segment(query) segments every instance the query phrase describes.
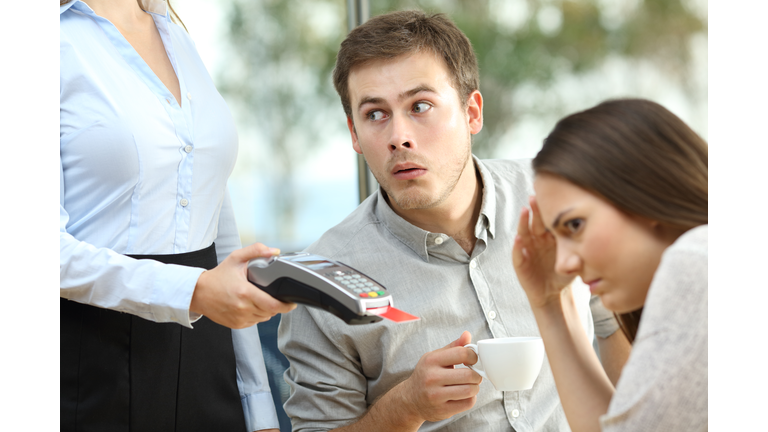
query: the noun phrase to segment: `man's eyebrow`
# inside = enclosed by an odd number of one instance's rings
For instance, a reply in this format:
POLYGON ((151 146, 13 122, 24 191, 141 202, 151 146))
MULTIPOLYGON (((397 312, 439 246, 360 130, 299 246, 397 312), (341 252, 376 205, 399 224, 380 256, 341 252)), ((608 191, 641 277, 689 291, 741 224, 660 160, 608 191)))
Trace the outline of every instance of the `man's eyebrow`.
POLYGON ((399 95, 399 101, 413 96, 421 92, 425 92, 438 93, 433 87, 423 84, 404 92, 399 95))
POLYGON ((383 98, 377 97, 363 97, 359 103, 358 106, 358 111, 363 105, 368 104, 378 104, 384 102, 383 98))
MULTIPOLYGON (((423 84, 414 88, 401 93, 398 95, 398 99, 401 100, 411 97, 417 94, 423 92, 438 93, 433 87, 423 84)), ((358 111, 364 104, 379 104, 384 102, 384 98, 378 97, 364 96, 360 101, 358 105, 358 111)))
POLYGON ((552 226, 553 229, 555 229, 558 225, 562 216, 567 213, 574 209, 573 208, 569 208, 559 213, 554 220, 552 226))

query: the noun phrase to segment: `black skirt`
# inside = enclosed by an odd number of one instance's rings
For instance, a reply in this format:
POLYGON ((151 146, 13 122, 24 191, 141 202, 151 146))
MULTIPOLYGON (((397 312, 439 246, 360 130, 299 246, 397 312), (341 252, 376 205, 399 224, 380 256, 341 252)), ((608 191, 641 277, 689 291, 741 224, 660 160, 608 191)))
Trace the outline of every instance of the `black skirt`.
MULTIPOLYGON (((190 329, 175 323, 155 323, 133 315, 60 299, 60 431, 136 432, 167 431, 224 431, 245 432, 245 421, 236 380, 236 367, 231 330, 202 317, 190 329)), ((214 244, 203 250, 181 254, 131 256, 138 259, 151 259, 162 262, 211 269, 218 264, 214 244)))

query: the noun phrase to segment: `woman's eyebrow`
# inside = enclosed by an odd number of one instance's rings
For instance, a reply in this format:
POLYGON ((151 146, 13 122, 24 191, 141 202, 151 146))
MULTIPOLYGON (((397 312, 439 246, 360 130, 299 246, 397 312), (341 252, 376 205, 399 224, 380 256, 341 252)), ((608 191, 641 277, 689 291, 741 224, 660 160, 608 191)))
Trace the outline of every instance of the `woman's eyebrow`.
POLYGON ((552 224, 552 227, 553 229, 557 227, 557 226, 560 222, 561 217, 572 210, 573 210, 573 208, 569 208, 565 210, 564 210, 557 215, 552 224))

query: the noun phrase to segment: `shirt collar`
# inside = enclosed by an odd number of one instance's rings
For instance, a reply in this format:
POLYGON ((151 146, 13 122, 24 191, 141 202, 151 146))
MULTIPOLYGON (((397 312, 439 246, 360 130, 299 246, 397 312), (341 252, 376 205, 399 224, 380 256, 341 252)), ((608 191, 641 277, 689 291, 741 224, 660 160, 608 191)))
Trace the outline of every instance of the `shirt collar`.
MULTIPOLYGON (((144 0, 143 3, 145 9, 144 10, 148 12, 169 18, 168 13, 167 4, 165 0, 144 0)), ((94 14, 93 10, 84 2, 80 0, 73 0, 60 6, 60 15, 71 8, 78 11, 88 14, 94 14)))
MULTIPOLYGON (((429 245, 434 244, 434 238, 441 235, 440 233, 432 233, 422 229, 410 223, 394 212, 388 203, 380 187, 377 192, 375 215, 392 234, 427 262, 429 261, 429 245)), ((473 155, 473 160, 476 168, 479 172, 483 183, 482 202, 479 216, 475 226, 475 234, 477 238, 483 237, 483 231, 487 230, 493 238, 495 231, 495 220, 496 202, 495 187, 491 173, 478 158, 473 155)))
POLYGON ((168 11, 167 4, 166 0, 145 0, 141 3, 143 3, 146 11, 157 14, 163 16, 168 16, 168 11))
POLYGON ((474 162, 476 167, 480 173, 483 185, 483 195, 479 219, 475 231, 475 235, 479 238, 483 229, 487 228, 492 238, 495 237, 496 198, 495 183, 493 179, 493 175, 482 162, 482 161, 473 155, 474 162))
POLYGON ((69 1, 69 2, 65 4, 60 6, 60 15, 64 13, 64 12, 68 10, 75 5, 75 4, 80 2, 80 0, 72 0, 74 1, 69 1))

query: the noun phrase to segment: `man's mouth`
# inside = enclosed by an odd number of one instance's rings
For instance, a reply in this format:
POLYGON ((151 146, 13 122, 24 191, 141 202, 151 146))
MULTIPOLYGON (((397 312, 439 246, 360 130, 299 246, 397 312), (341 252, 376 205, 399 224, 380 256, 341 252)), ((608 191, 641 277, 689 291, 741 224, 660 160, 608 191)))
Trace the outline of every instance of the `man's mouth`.
POLYGON ((421 166, 411 163, 402 163, 397 165, 393 168, 392 173, 393 177, 399 180, 408 180, 416 178, 426 174, 427 170, 421 166))

